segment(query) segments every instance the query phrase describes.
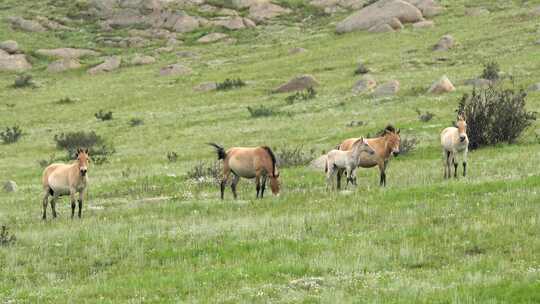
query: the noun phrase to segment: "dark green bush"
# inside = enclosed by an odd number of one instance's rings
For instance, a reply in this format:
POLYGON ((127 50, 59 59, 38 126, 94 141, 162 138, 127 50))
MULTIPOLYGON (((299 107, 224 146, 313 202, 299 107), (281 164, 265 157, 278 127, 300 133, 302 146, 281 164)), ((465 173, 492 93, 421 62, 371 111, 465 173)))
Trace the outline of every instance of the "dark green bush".
POLYGON ((400 142, 400 155, 405 155, 411 152, 416 149, 416 144, 417 146, 418 141, 416 138, 412 137, 407 137, 409 138, 402 138, 400 142))
POLYGON ((172 151, 173 152, 168 152, 167 154, 167 158, 169 162, 176 162, 178 159, 178 154, 176 152, 172 151))
POLYGON ((99 165, 108 161, 108 158, 116 152, 112 144, 107 144, 103 138, 92 131, 88 132, 81 131, 77 132, 71 132, 58 134, 54 136, 54 141, 55 139, 57 149, 67 151, 69 160, 75 157, 77 149, 82 148, 88 148, 90 156, 93 162, 99 165))
POLYGON ((317 155, 313 149, 307 151, 301 146, 294 147, 281 147, 276 150, 276 156, 278 160, 279 167, 284 167, 301 166, 309 164, 311 161, 317 157, 317 155))
POLYGON ((23 74, 19 75, 18 75, 14 81, 13 87, 16 88, 21 88, 32 87, 32 88, 36 86, 31 75, 23 74))
POLYGON ((15 242, 16 240, 15 234, 9 233, 9 229, 4 225, 2 225, 0 229, 0 246, 7 246, 15 242))
POLYGON ((221 163, 218 161, 211 161, 207 162, 201 161, 194 165, 188 170, 187 174, 187 178, 199 182, 208 182, 212 183, 220 181, 222 171, 221 167, 221 163))
POLYGON ((499 77, 500 69, 498 63, 494 61, 487 63, 484 65, 484 69, 482 73, 481 78, 490 80, 494 81, 498 80, 500 76, 499 77))
POLYGON ((432 113, 428 111, 427 111, 424 113, 423 113, 418 109, 416 109, 416 111, 418 115, 418 119, 423 122, 427 122, 431 120, 431 119, 436 115, 432 113))
POLYGON ((506 89, 499 86, 492 86, 485 89, 478 89, 474 88, 471 94, 465 94, 461 99, 456 113, 461 113, 465 116, 467 124, 467 132, 469 140, 469 148, 474 149, 487 145, 493 145, 502 142, 513 143, 521 134, 536 118, 536 112, 530 112, 525 109, 527 95, 524 90, 506 89))
POLYGON ((112 120, 113 118, 113 113, 111 111, 107 112, 104 112, 104 111, 100 109, 96 114, 95 112, 95 117, 99 120, 103 121, 112 120))
POLYGON ((130 121, 130 126, 134 127, 137 126, 143 125, 144 123, 143 119, 137 118, 132 118, 130 121))
POLYGON ((9 144, 17 142, 22 136, 23 134, 22 129, 18 126, 14 126, 12 127, 6 127, 5 131, 0 132, 0 137, 4 143, 5 144, 9 144))
POLYGON ((303 101, 312 99, 316 97, 317 93, 315 89, 311 87, 308 88, 308 89, 294 93, 293 95, 287 96, 285 100, 286 100, 287 104, 292 104, 296 101, 300 100, 304 100, 303 101))
POLYGON ((76 98, 65 97, 60 99, 56 102, 59 104, 72 104, 80 102, 80 100, 76 98))
POLYGON ((217 83, 216 88, 216 90, 228 90, 245 86, 246 84, 245 82, 238 78, 239 79, 228 79, 228 77, 225 81, 217 83))
POLYGON ((251 116, 251 117, 255 118, 260 117, 265 117, 275 115, 276 113, 273 109, 263 106, 265 105, 261 105, 253 108, 249 106, 247 108, 251 116))

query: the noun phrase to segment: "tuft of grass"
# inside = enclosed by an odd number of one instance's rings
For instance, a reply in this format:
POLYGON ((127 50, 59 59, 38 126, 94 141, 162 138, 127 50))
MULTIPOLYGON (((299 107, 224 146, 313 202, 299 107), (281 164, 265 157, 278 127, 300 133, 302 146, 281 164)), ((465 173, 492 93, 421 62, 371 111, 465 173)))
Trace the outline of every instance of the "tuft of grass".
POLYGON ((94 115, 98 120, 105 121, 111 120, 113 119, 113 115, 112 111, 105 112, 101 109, 96 113, 94 115))
POLYGON ((278 114, 277 113, 276 111, 270 108, 263 105, 258 105, 260 106, 252 107, 248 106, 247 109, 249 111, 251 118, 266 117, 278 114))
POLYGON ((428 111, 427 111, 424 113, 423 113, 418 109, 414 110, 416 111, 418 115, 418 119, 423 122, 428 122, 436 115, 432 113, 428 111))
POLYGON ((172 151, 167 153, 167 160, 172 163, 175 162, 177 162, 178 158, 178 154, 176 152, 172 151))
POLYGON ((140 118, 133 118, 131 119, 130 119, 129 123, 131 127, 134 127, 139 126, 144 124, 144 120, 140 118))
POLYGON ((60 99, 55 103, 63 105, 68 104, 72 104, 79 103, 80 101, 80 99, 76 98, 65 97, 60 99))
POLYGON ((294 93, 295 94, 290 95, 285 98, 286 101, 288 105, 294 104, 295 101, 304 101, 308 100, 313 99, 316 97, 317 93, 315 89, 311 87, 303 91, 299 91, 294 93))
POLYGON ((187 172, 187 178, 198 182, 217 183, 220 179, 222 170, 220 161, 209 161, 207 162, 203 161, 199 161, 194 165, 189 168, 187 172))
POLYGON ((0 229, 0 246, 5 247, 6 247, 12 244, 16 241, 16 238, 14 234, 10 233, 8 227, 4 225, 2 225, 0 229))
POLYGON ((0 132, 0 137, 2 140, 4 144, 9 144, 17 142, 17 141, 22 137, 23 133, 22 129, 18 126, 15 126, 11 127, 6 127, 5 131, 0 132))
POLYGON ((14 88, 35 88, 36 86, 35 81, 34 83, 32 75, 24 74, 20 74, 22 75, 18 75, 15 79, 13 85, 14 88))
POLYGON ((413 137, 405 137, 407 138, 402 138, 400 142, 400 155, 406 155, 410 153, 415 150, 418 143, 418 142, 417 138, 413 137))
POLYGON ((494 61, 492 61, 485 64, 484 63, 484 68, 482 73, 481 78, 490 80, 495 81, 499 80, 500 76, 500 68, 498 63, 494 61))

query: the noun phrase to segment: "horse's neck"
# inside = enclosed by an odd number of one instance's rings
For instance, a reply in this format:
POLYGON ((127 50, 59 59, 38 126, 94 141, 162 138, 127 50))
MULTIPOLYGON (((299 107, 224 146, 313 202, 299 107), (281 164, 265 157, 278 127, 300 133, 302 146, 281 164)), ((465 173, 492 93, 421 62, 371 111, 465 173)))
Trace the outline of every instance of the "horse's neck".
POLYGON ((383 141, 384 145, 384 153, 383 157, 384 159, 388 158, 391 153, 391 148, 388 144, 388 137, 386 136, 382 136, 381 139, 383 141))

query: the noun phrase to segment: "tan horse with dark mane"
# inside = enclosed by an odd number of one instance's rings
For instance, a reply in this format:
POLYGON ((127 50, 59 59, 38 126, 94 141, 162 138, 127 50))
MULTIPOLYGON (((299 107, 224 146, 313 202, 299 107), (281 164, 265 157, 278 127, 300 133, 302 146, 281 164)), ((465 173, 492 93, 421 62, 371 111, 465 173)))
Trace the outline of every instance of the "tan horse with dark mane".
POLYGON ((261 146, 252 148, 242 147, 232 147, 226 151, 222 146, 214 143, 208 143, 216 149, 218 159, 223 160, 223 178, 221 182, 221 199, 224 199, 224 193, 227 182, 231 173, 233 174, 233 179, 231 184, 231 188, 234 198, 237 199, 236 187, 241 177, 250 179, 255 178, 257 195, 256 198, 263 198, 266 185, 267 178, 270 178, 270 186, 274 195, 279 194, 280 184, 278 180, 279 176, 276 166, 276 157, 270 148, 266 146, 261 146))
POLYGON ((46 212, 49 196, 52 196, 51 205, 52 213, 54 218, 58 217, 55 209, 56 201, 60 196, 70 195, 71 206, 72 212, 71 217, 74 218, 75 208, 75 194, 79 193, 78 202, 78 216, 80 219, 82 211, 83 195, 88 184, 88 178, 87 173, 89 165, 89 160, 88 149, 77 149, 77 160, 71 164, 61 164, 57 163, 49 165, 43 172, 42 179, 42 183, 44 192, 43 205, 43 214, 42 218, 46 220, 46 212))
MULTIPOLYGON (((393 126, 388 125, 381 136, 374 138, 366 139, 367 144, 376 152, 372 154, 361 154, 360 159, 358 163, 359 167, 366 168, 370 168, 376 166, 378 166, 380 173, 380 186, 386 186, 386 170, 390 159, 392 155, 397 156, 400 151, 400 130, 396 130, 393 126)), ((351 150, 354 143, 361 138, 350 138, 345 140, 338 146, 340 150, 346 151, 351 150)), ((343 169, 337 173, 337 187, 340 188, 340 182, 343 169)), ((356 184, 356 178, 353 179, 353 184, 356 184)))

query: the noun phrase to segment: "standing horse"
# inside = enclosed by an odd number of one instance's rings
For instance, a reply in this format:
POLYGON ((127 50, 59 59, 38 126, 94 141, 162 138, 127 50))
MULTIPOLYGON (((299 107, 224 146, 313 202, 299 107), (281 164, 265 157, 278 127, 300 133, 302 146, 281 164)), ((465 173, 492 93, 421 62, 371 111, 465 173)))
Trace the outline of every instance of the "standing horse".
POLYGON ((87 173, 89 165, 89 160, 88 149, 78 149, 76 154, 77 160, 71 164, 52 164, 45 168, 42 177, 42 183, 44 192, 43 205, 43 214, 42 218, 46 220, 46 211, 48 203, 48 197, 52 195, 51 206, 53 218, 57 218, 57 215, 55 207, 57 198, 64 195, 70 195, 72 213, 71 216, 73 219, 75 211, 75 195, 78 191, 79 196, 78 201, 78 217, 81 218, 83 195, 88 183, 88 178, 87 173))
POLYGON ((444 169, 444 178, 450 178, 452 169, 451 170, 452 163, 454 167, 454 178, 457 178, 458 161, 455 160, 460 152, 463 166, 463 176, 466 177, 467 158, 469 141, 466 132, 467 125, 464 117, 460 114, 456 123, 456 127, 449 127, 444 129, 441 133, 441 144, 443 149, 444 169))
MULTIPOLYGON (((378 166, 380 173, 380 186, 386 186, 386 171, 390 157, 399 155, 400 149, 400 130, 396 130, 393 126, 388 125, 381 136, 376 138, 371 138, 366 140, 367 144, 373 149, 375 153, 367 155, 366 154, 362 154, 358 163, 360 167, 367 168, 378 166)), ((339 146, 339 150, 343 150, 346 151, 351 149, 353 144, 359 139, 357 138, 350 138, 343 141, 339 146)), ((343 169, 337 172, 337 187, 340 188, 340 182, 343 169)), ((356 177, 352 180, 353 184, 356 184, 356 177)))
POLYGON ((333 178, 338 170, 345 170, 347 177, 347 185, 350 181, 354 184, 353 180, 353 176, 355 176, 357 167, 359 166, 360 154, 364 152, 371 154, 375 153, 369 146, 363 137, 353 143, 351 150, 347 151, 337 150, 335 149, 330 151, 327 155, 325 169, 326 174, 326 178, 327 188, 331 183, 333 189, 333 178))
POLYGON ((267 177, 270 177, 270 185, 273 195, 279 195, 280 185, 278 180, 279 176, 276 166, 276 157, 270 148, 266 146, 261 146, 253 148, 239 147, 232 147, 226 151, 222 146, 214 143, 208 143, 216 149, 216 152, 219 160, 223 160, 223 178, 220 185, 221 197, 223 200, 225 188, 231 172, 233 173, 233 179, 231 184, 231 188, 234 198, 237 199, 236 187, 241 177, 250 179, 255 178, 257 195, 256 198, 263 198, 267 177))

